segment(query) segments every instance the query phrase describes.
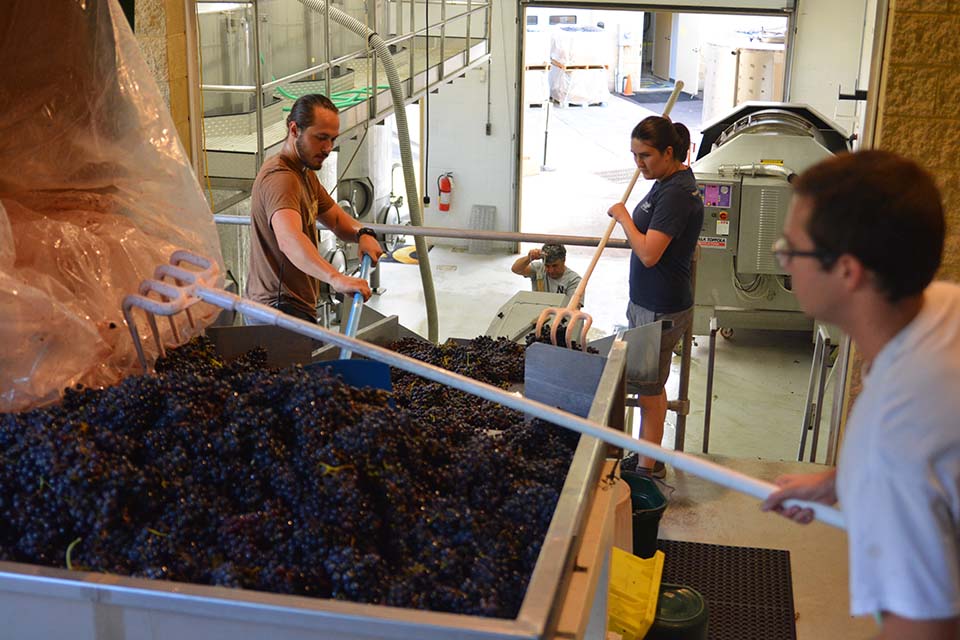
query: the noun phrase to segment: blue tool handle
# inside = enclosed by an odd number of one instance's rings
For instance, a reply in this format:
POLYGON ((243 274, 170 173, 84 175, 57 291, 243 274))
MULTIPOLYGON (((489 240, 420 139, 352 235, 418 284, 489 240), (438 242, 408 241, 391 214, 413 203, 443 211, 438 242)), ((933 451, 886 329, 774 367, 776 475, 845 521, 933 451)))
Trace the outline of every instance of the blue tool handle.
MULTIPOLYGON (((360 292, 356 292, 353 296, 347 321, 345 328, 345 334, 349 337, 355 337, 358 327, 363 304, 363 296, 360 292)), ((361 279, 367 280, 371 266, 372 261, 369 255, 364 254, 362 258, 360 276, 361 279)), ((342 349, 340 355, 340 359, 349 359, 353 353, 347 349, 342 349)))

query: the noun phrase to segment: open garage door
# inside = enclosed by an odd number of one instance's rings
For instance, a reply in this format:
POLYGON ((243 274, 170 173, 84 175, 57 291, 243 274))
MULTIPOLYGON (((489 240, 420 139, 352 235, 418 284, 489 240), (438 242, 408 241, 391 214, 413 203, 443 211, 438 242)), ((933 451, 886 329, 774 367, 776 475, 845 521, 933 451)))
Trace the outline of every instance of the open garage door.
POLYGON ((594 6, 609 9, 628 9, 640 6, 649 11, 680 11, 742 11, 752 13, 777 13, 782 14, 786 11, 792 11, 795 7, 797 0, 719 0, 700 2, 688 0, 660 0, 653 2, 639 0, 614 2, 607 0, 578 0, 571 2, 552 0, 528 0, 522 4, 531 6, 579 6, 583 7, 594 6))

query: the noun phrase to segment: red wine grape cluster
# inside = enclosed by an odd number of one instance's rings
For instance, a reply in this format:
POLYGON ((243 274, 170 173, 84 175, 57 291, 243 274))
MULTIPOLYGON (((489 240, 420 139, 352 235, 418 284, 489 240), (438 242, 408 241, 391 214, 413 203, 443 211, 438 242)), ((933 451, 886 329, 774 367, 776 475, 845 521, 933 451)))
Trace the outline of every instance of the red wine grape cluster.
MULTIPOLYGON (((227 364, 202 337, 172 351, 157 363, 156 374, 132 377, 106 389, 70 388, 58 404, 18 414, 0 414, 0 559, 50 566, 486 616, 515 617, 548 527, 578 436, 454 390, 396 371, 393 397, 385 391, 347 387, 322 368, 265 369, 265 353, 255 350, 227 364)), ((397 344, 397 350, 503 387, 522 379, 524 347, 480 337, 469 344, 436 346, 412 341, 397 344)))

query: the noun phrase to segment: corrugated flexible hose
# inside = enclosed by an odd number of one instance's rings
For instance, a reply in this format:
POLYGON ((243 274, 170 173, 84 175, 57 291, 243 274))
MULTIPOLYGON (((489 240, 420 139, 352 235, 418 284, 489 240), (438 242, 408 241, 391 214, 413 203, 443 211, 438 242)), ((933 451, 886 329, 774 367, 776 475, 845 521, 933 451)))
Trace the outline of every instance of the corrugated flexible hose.
MULTIPOLYGON (((379 35, 357 19, 330 5, 329 17, 337 23, 365 39, 372 48, 383 66, 387 76, 397 124, 400 152, 411 222, 415 226, 423 226, 423 221, 417 189, 401 82, 400 78, 387 45, 379 35)), ((427 314, 428 339, 435 344, 438 340, 438 322, 436 296, 427 247, 426 238, 417 235, 415 242, 427 314)), ((325 0, 298 0, 305 6, 318 13, 324 13, 327 9, 325 0)))

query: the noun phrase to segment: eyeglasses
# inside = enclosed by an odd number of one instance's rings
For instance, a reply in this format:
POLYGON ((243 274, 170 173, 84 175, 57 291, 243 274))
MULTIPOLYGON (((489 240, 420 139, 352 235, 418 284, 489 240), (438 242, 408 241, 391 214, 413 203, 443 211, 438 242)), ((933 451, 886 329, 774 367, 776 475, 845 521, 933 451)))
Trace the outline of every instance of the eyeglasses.
POLYGON ((832 252, 828 250, 820 248, 808 251, 804 251, 792 249, 790 243, 786 238, 781 236, 772 246, 771 251, 777 259, 781 268, 786 269, 794 257, 809 257, 817 259, 825 269, 829 269, 835 261, 837 256, 832 252))

